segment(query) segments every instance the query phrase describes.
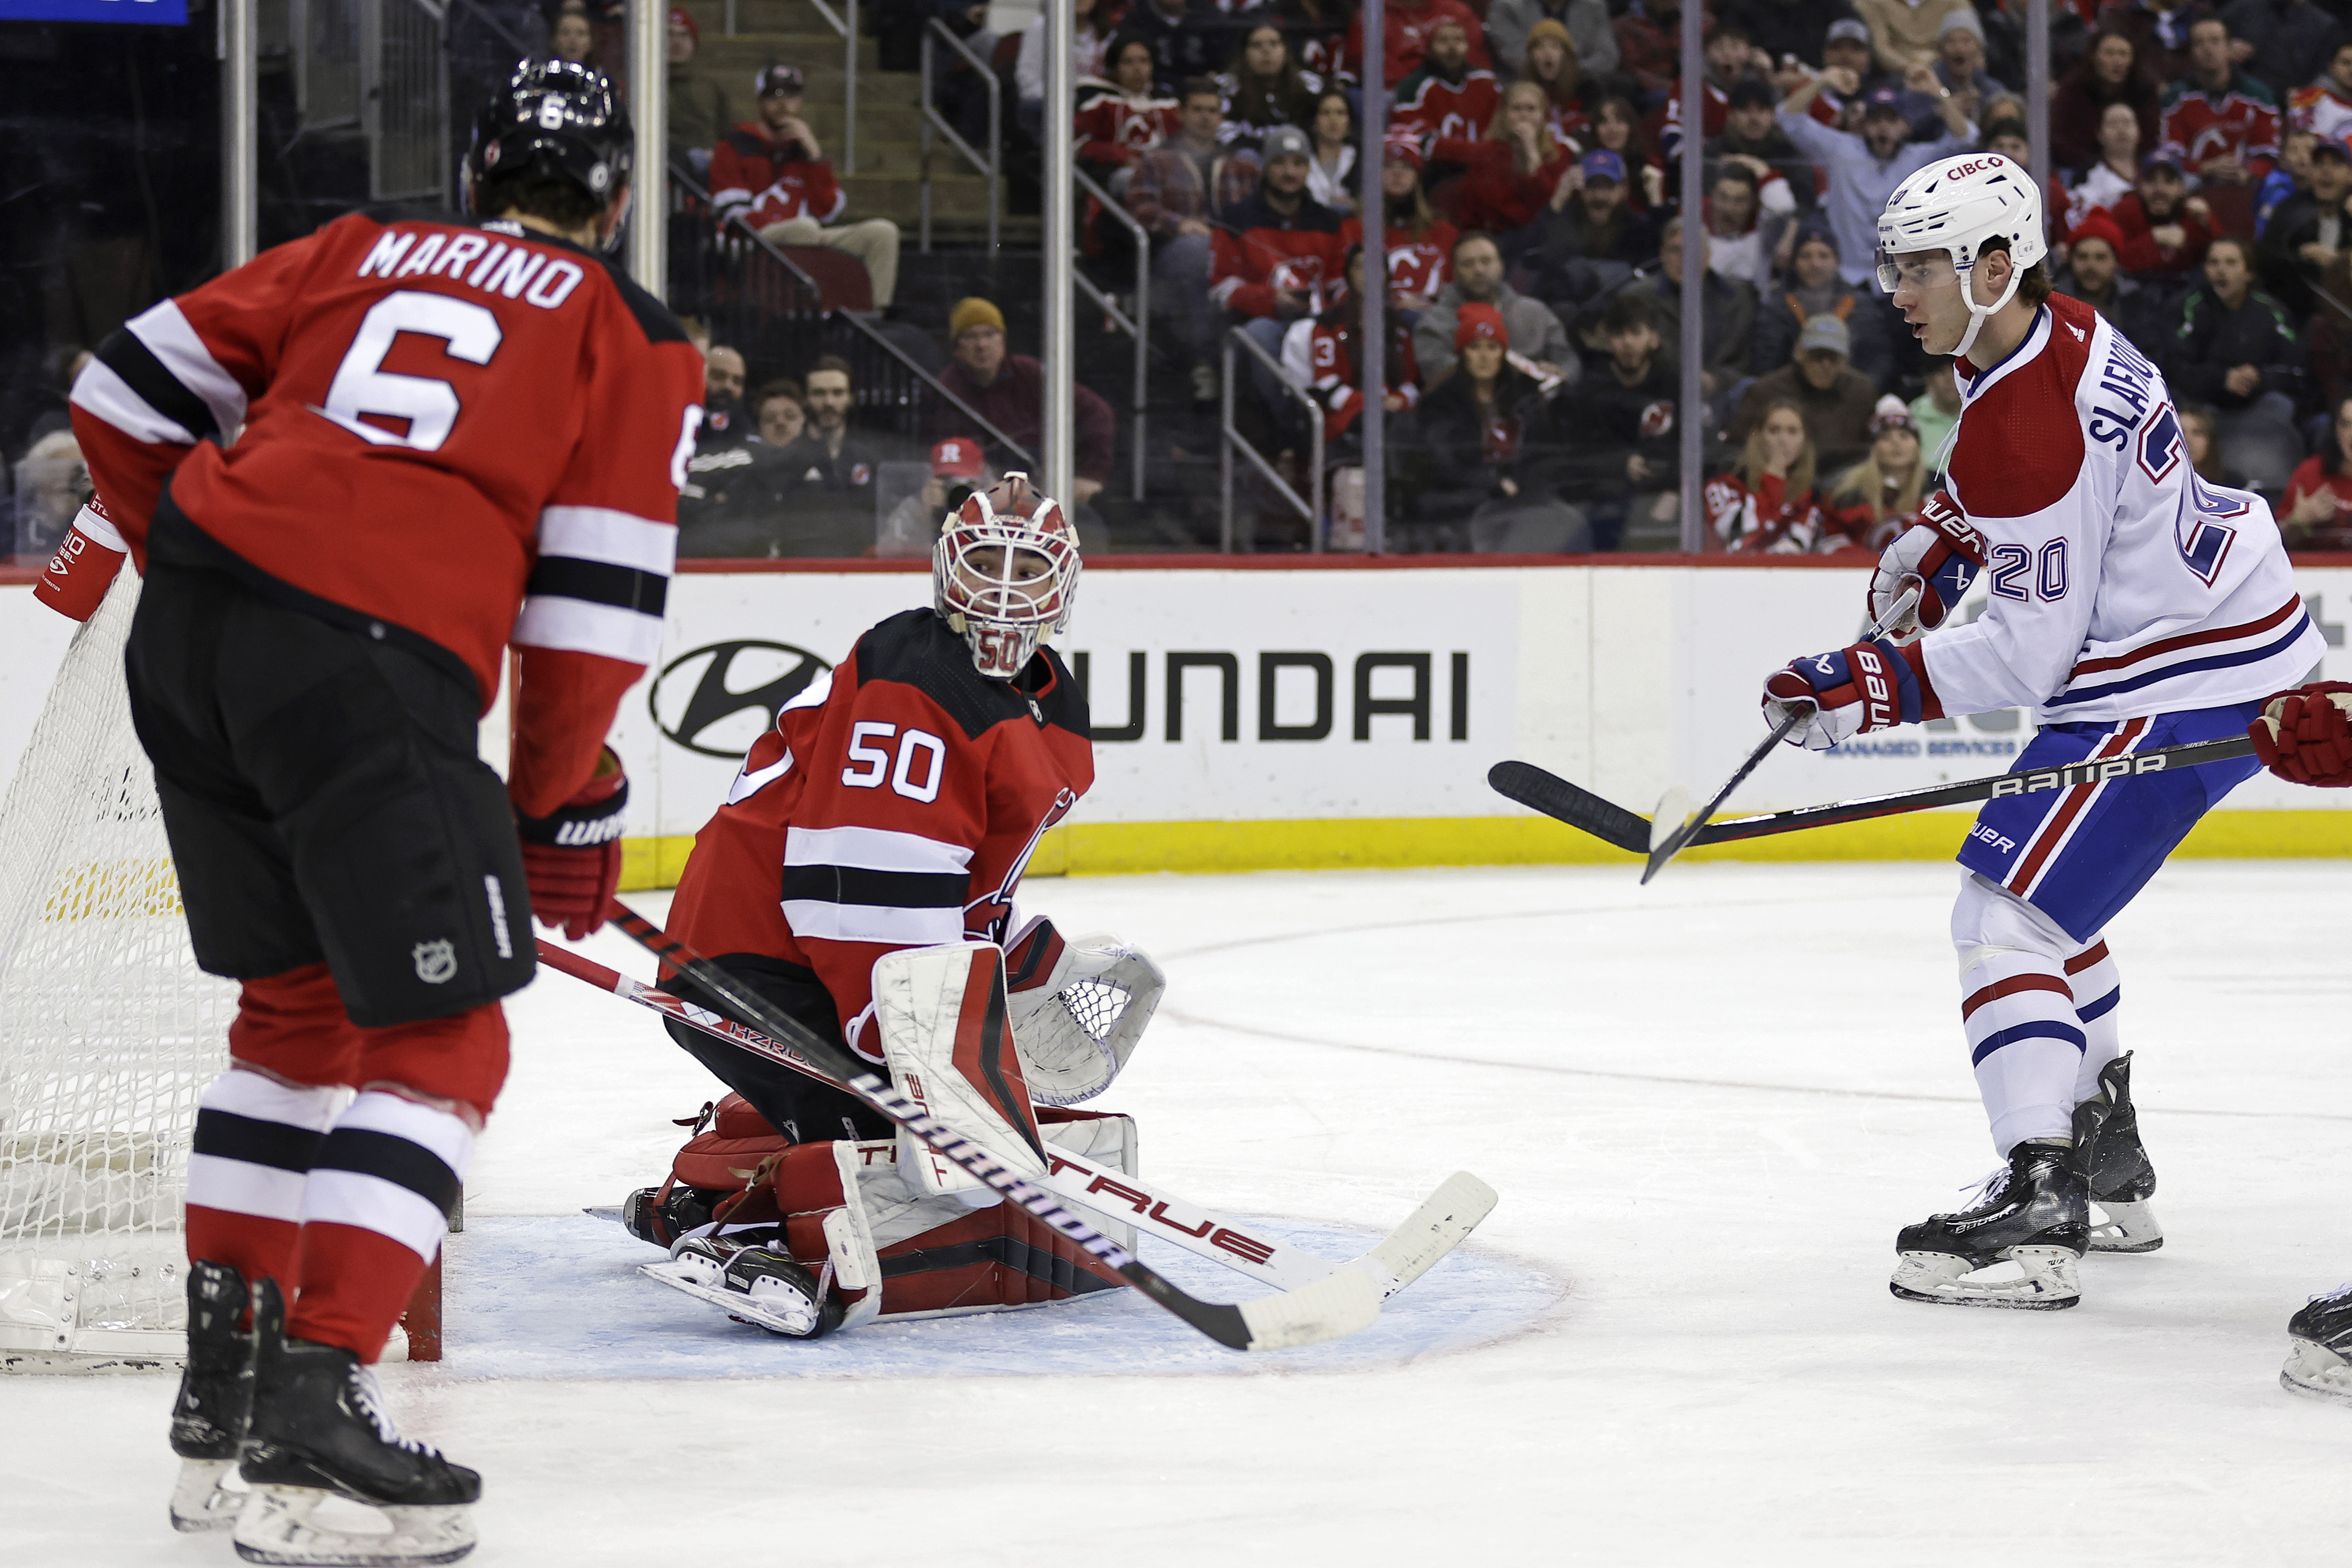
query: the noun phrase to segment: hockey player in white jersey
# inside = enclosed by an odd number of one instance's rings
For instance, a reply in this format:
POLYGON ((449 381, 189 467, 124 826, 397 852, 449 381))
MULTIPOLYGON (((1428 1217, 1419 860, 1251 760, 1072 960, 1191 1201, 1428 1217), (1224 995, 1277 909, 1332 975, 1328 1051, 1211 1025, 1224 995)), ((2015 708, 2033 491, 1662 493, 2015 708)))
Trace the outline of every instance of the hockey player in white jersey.
MULTIPOLYGON (((1880 219, 1880 279, 1928 353, 1954 356, 1964 405, 1940 491, 1885 552, 1869 591, 1874 617, 1917 587, 1918 605, 1889 636, 1794 661, 1765 682, 1767 721, 1801 718, 1791 741, 1817 750, 1894 724, 2029 706, 2040 727, 2016 764, 2019 772, 2243 733, 2266 698, 2305 679, 2324 647, 2303 607, 2270 510, 2252 495, 2207 484, 2193 470, 2172 396, 2158 370, 2089 306, 2050 292, 2041 194, 2024 169, 1993 153, 1961 153, 1928 165, 1896 188, 1880 219), (1990 577, 1987 610, 1973 625, 1945 625, 1947 614, 1980 571, 1990 577)), ((2128 1059, 2118 1046, 2119 977, 2102 932, 2205 812, 2257 769, 2250 759, 1999 798, 1983 807, 1958 857, 1965 872, 1950 930, 1958 956, 1961 1024, 2002 1167, 1970 1207, 1904 1228, 1891 1289, 1904 1300, 1981 1306, 2063 1309, 2080 1300, 2077 1261, 2085 1250, 2146 1251, 2162 1241, 2146 1201, 2155 1185, 2129 1108, 2128 1059)))

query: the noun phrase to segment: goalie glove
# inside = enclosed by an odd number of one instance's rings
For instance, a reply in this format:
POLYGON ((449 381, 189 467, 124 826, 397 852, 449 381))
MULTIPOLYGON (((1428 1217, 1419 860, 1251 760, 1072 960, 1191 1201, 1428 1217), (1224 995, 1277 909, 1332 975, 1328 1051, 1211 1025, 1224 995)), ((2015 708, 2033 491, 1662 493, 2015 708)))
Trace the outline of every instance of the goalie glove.
POLYGON ((1883 626, 1886 635, 1902 640, 1940 626, 1968 590, 1986 559, 1983 537, 1945 490, 1938 490, 1923 504, 1916 522, 1886 545, 1868 589, 1872 625, 1883 626), (1889 626, 1885 620, 1906 589, 1915 585, 1920 590, 1918 603, 1908 614, 1889 626))
POLYGON ((2352 787, 2352 722, 2347 720, 2352 710, 2352 684, 2324 680, 2272 697, 2247 731, 2259 760, 2274 774, 2289 782, 2321 787, 2352 787))
POLYGON ((1940 715, 1925 713, 1925 679, 1903 649, 1884 637, 1832 652, 1799 658, 1766 679, 1762 705, 1767 724, 1776 729, 1792 714, 1805 716, 1805 721, 1787 738, 1790 743, 1822 752, 1854 735, 1940 715))
POLYGON ((1131 1055, 1165 988, 1165 975, 1147 955, 1113 935, 1095 934, 1067 943, 1043 917, 1031 921, 1007 942, 1008 1011, 1033 1098, 1038 1103, 1064 1108, 1093 1098, 1110 1087, 1131 1055))

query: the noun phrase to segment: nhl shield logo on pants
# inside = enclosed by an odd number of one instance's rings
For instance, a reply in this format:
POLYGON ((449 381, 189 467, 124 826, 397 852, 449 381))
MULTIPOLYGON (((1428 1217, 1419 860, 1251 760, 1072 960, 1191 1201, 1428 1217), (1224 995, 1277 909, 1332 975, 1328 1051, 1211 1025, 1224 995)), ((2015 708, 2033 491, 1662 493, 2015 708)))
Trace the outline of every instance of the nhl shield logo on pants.
POLYGON ((416 975, 425 984, 436 985, 446 983, 457 973, 457 964, 452 942, 446 938, 415 943, 412 954, 416 975))

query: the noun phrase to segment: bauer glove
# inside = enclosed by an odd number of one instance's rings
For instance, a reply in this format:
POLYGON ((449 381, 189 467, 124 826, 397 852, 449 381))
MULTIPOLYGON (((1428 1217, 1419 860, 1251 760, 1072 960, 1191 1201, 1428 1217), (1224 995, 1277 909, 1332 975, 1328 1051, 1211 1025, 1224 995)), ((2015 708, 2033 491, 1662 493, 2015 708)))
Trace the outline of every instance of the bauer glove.
POLYGON ((533 916, 542 924, 560 929, 569 940, 580 941, 601 926, 617 890, 623 858, 621 837, 628 795, 627 782, 619 758, 609 746, 603 749, 592 778, 557 810, 541 817, 517 816, 523 865, 533 916))
POLYGON ((1891 542, 1883 552, 1868 590, 1872 625, 1881 626, 1887 636, 1904 639, 1940 626, 1968 590, 1985 560, 1984 539, 1946 491, 1938 490, 1923 504, 1916 522, 1891 542), (1889 626, 1885 620, 1907 588, 1916 585, 1920 600, 1910 613, 1889 626))
POLYGON ((1904 651, 1884 637, 1832 652, 1800 658, 1767 678, 1762 702, 1765 721, 1775 729, 1794 714, 1804 720, 1788 738, 1790 743, 1822 752, 1854 735, 1922 719, 1922 681, 1904 651))
POLYGON ((2248 735, 2261 762, 2273 773, 2290 782, 2322 787, 2352 787, 2352 721, 2347 721, 2347 711, 2352 711, 2352 684, 2324 680, 2273 696, 2265 702, 2261 715, 2249 726, 2248 735))

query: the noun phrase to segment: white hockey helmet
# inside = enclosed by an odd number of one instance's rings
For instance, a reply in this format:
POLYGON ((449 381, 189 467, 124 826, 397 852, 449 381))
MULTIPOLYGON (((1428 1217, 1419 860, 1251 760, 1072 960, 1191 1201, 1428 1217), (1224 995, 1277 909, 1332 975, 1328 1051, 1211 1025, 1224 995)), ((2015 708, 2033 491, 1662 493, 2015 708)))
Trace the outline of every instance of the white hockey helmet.
POLYGON ((2042 195, 2030 172, 2008 159, 1992 153, 1962 153, 1937 161, 1909 176, 1894 191, 1877 222, 1879 250, 1876 271, 1881 287, 1892 294, 1900 276, 1894 258, 1906 254, 1937 250, 1948 251, 1972 319, 1954 354, 1966 354, 1986 319, 2012 299, 2024 271, 2047 256, 2042 195), (1988 305, 1979 305, 1968 287, 1972 268, 1990 242, 2000 241, 2012 261, 2012 277, 2000 299, 1988 305))
POLYGON ((1076 533, 1058 502, 1034 491, 1025 474, 1013 471, 990 489, 976 490, 945 519, 934 552, 935 608, 966 641, 978 671, 992 679, 1008 680, 1021 673, 1045 637, 1068 628, 1081 563, 1076 533))

